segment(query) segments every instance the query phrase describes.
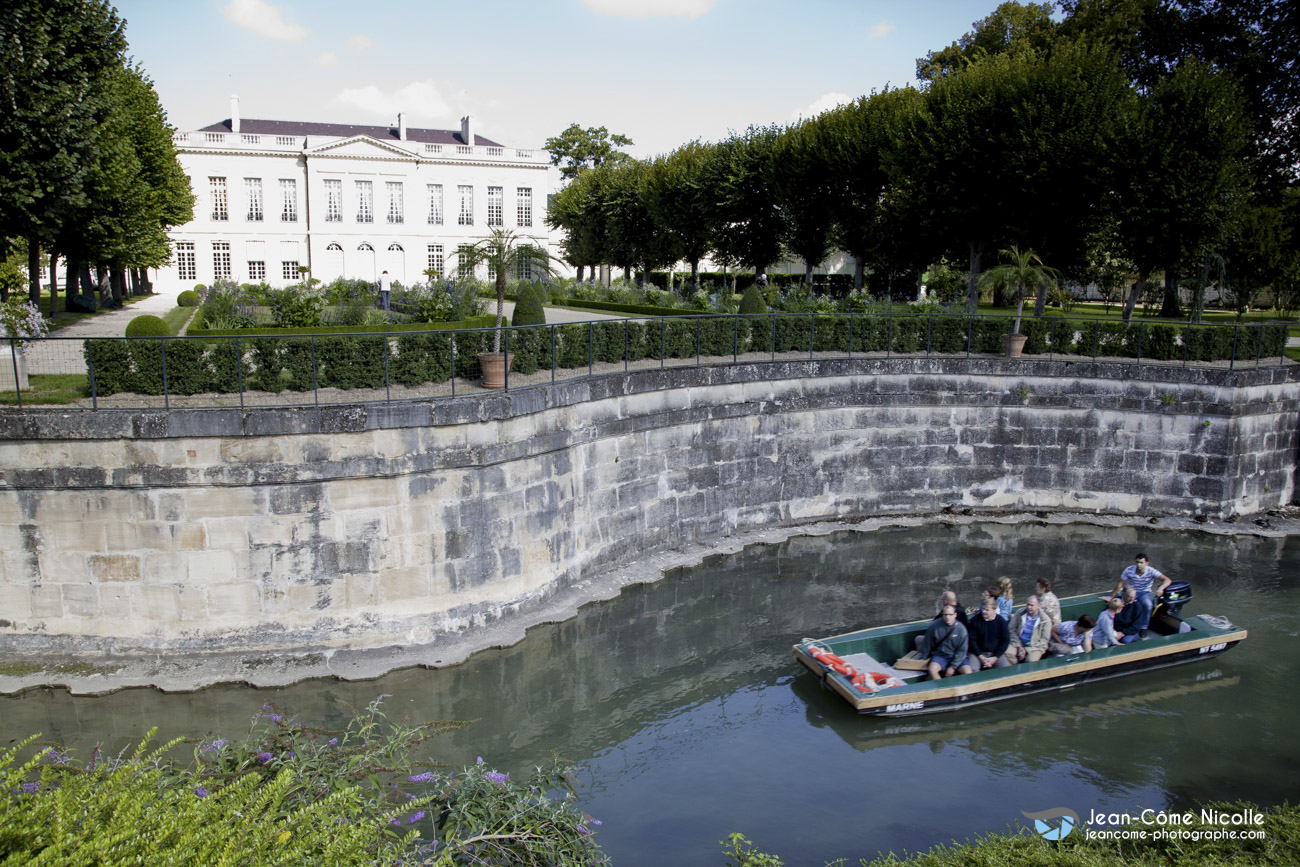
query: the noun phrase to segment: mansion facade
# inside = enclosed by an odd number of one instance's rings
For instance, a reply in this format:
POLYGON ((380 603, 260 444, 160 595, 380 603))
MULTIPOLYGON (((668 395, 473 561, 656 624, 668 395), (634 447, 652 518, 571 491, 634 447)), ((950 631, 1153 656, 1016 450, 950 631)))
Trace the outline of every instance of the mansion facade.
POLYGON ((463 118, 460 131, 407 128, 402 114, 393 128, 239 118, 237 100, 232 100, 231 119, 194 131, 174 134, 178 157, 196 196, 194 220, 172 230, 172 263, 158 271, 159 288, 185 289, 222 279, 282 286, 301 281, 301 268, 326 284, 339 276, 374 281, 386 270, 390 279, 408 285, 425 279, 428 268, 446 277, 469 274, 457 252, 499 229, 511 230, 521 240, 554 252, 545 222, 550 162, 546 151, 511 148, 476 135, 472 117, 463 118))

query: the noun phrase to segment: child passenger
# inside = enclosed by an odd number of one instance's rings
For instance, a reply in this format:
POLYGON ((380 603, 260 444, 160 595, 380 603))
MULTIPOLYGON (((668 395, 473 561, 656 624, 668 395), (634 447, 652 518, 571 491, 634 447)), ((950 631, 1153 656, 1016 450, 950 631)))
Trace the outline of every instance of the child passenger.
POLYGON ((996 596, 998 608, 998 616, 1009 622, 1014 606, 1014 596, 1012 590, 1012 583, 1009 577, 1004 576, 999 578, 997 584, 998 592, 996 596))

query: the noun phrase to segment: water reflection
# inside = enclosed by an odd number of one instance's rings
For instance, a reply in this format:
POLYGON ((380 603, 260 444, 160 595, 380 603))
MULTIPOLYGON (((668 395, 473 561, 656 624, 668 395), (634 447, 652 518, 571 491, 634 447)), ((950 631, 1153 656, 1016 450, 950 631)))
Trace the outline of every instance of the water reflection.
POLYGON ((389 712, 418 719, 478 719, 477 724, 433 743, 438 758, 458 765, 482 754, 501 769, 522 772, 550 749, 582 763, 587 809, 605 821, 600 839, 619 865, 716 862, 717 841, 737 830, 794 864, 930 845, 1004 828, 1024 811, 1068 804, 1077 811, 1175 807, 1210 798, 1248 797, 1266 804, 1296 798, 1300 787, 1283 769, 1300 761, 1294 701, 1300 678, 1293 664, 1300 542, 1082 526, 942 525, 800 539, 717 558, 583 610, 571 621, 537 628, 515 647, 481 653, 453 669, 400 671, 373 682, 314 681, 272 691, 221 686, 184 696, 136 689, 94 699, 47 690, 0 700, 6 738, 43 730, 47 737, 122 747, 158 724, 163 736, 237 733, 268 698, 312 723, 334 726, 382 692, 389 712), (1109 588, 1137 550, 1147 550, 1154 565, 1195 588, 1188 612, 1223 613, 1250 630, 1250 639, 1222 659, 939 716, 896 721, 859 718, 795 664, 788 648, 801 638, 927 616, 939 591, 952 586, 969 605, 994 577, 1010 574, 1022 600, 1038 575, 1050 576, 1061 596, 1109 588))

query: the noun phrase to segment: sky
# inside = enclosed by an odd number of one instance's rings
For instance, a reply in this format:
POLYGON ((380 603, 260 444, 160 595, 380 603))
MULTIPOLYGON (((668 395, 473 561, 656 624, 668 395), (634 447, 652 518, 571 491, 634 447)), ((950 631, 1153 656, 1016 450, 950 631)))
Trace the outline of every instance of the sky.
POLYGON ((117 13, 126 20, 130 55, 151 75, 172 124, 181 130, 197 129, 230 117, 230 95, 238 94, 242 118, 384 125, 404 111, 408 128, 459 129, 461 116, 473 114, 477 133, 508 146, 535 149, 573 123, 623 134, 634 140, 628 151, 639 158, 665 153, 694 138, 713 142, 753 125, 789 123, 878 89, 913 84, 916 58, 952 43, 993 10, 996 0, 436 0, 116 0, 117 13))

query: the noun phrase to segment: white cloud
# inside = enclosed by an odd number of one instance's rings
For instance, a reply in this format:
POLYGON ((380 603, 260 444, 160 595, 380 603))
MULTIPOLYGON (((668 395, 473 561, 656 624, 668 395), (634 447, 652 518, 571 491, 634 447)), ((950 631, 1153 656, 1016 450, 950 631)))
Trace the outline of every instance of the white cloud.
POLYGON ((225 17, 241 28, 264 38, 297 44, 303 43, 306 39, 309 31, 300 25, 285 21, 281 11, 263 0, 232 0, 223 10, 225 17))
POLYGON ((451 109, 431 80, 411 83, 387 94, 374 85, 344 89, 335 97, 336 101, 391 120, 400 112, 430 119, 451 116, 451 109))
POLYGON ((853 97, 847 94, 839 92, 829 92, 824 94, 808 106, 792 113, 792 119, 797 120, 804 118, 813 118, 824 112, 853 101, 853 97))
POLYGON ((893 30, 894 26, 889 24, 885 21, 881 21, 874 26, 870 32, 870 38, 877 38, 882 37, 893 30))
POLYGON ((339 56, 334 52, 330 51, 326 51, 317 56, 314 61, 316 65, 325 67, 337 65, 339 61, 339 56))
POLYGON ((347 46, 349 50, 360 52, 364 52, 370 50, 375 44, 373 39, 363 34, 354 34, 348 41, 347 46))
POLYGON ((715 0, 582 0, 583 4, 595 14, 634 18, 664 17, 668 16, 694 19, 706 14, 712 7, 715 0))

